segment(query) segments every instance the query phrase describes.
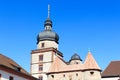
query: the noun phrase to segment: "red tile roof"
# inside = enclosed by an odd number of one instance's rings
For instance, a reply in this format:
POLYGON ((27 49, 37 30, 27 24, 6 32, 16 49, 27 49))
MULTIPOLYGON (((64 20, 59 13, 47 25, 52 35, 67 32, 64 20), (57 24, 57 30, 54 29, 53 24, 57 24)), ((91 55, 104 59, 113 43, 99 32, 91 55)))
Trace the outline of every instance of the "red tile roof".
POLYGON ((84 65, 85 65, 85 69, 97 69, 101 70, 96 61, 92 55, 91 52, 88 52, 88 54, 85 60, 84 65))
POLYGON ((120 61, 112 61, 104 71, 103 70, 102 77, 113 77, 120 76, 120 61))
POLYGON ((30 74, 26 71, 19 65, 14 61, 11 59, 1 54, 0 55, 0 65, 2 65, 10 68, 16 70, 16 71, 20 69, 20 72, 27 74, 30 74))

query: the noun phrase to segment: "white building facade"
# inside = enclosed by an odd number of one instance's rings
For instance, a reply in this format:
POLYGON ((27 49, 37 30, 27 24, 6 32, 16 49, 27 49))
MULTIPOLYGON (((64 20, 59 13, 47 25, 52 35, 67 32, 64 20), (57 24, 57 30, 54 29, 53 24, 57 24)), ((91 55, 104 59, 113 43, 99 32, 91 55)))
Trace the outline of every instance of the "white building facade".
POLYGON ((12 74, 10 71, 10 73, 2 70, 0 70, 0 80, 30 80, 28 79, 27 79, 19 75, 12 74))

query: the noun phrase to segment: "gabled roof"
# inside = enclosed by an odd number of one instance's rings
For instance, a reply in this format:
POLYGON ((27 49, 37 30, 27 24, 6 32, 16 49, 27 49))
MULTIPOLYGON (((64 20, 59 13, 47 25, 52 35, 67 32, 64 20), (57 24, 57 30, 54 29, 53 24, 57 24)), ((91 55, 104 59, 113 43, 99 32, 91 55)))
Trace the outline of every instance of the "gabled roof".
POLYGON ((89 51, 84 63, 85 69, 96 69, 101 70, 96 61, 92 55, 90 51, 89 51))
POLYGON ((117 77, 118 76, 119 78, 120 74, 120 61, 112 61, 104 71, 103 70, 102 77, 117 77))
POLYGON ((0 55, 0 65, 2 65, 8 67, 17 71, 19 71, 26 74, 30 74, 26 71, 19 65, 14 61, 11 59, 1 54, 0 55))
POLYGON ((17 71, 19 71, 23 73, 28 74, 28 72, 26 71, 19 65, 14 61, 11 59, 1 54, 0 55, 0 65, 2 65, 8 67, 17 71))
POLYGON ((61 68, 66 67, 64 66, 68 66, 67 65, 61 58, 56 56, 55 59, 52 64, 49 70, 49 72, 57 72, 61 71, 61 68))
POLYGON ((12 74, 18 75, 28 79, 31 80, 35 80, 37 79, 33 77, 19 65, 14 61, 11 59, 1 54, 0 55, 0 70, 3 70, 12 74))

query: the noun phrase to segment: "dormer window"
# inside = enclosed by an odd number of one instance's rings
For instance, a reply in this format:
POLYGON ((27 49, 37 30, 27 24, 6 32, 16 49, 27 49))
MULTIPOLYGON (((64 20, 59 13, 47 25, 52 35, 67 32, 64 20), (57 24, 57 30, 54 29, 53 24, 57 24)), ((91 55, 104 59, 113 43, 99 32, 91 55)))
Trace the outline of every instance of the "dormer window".
POLYGON ((22 69, 19 67, 15 67, 16 70, 19 71, 22 69))
POLYGON ((16 71, 21 71, 21 67, 13 65, 14 64, 11 64, 16 71))

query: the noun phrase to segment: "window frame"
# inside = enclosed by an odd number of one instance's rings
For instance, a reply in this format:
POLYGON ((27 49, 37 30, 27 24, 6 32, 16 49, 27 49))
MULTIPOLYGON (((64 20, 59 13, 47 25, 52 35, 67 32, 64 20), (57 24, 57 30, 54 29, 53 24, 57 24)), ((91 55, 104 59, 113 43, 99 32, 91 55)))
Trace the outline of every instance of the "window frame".
POLYGON ((41 47, 44 48, 45 47, 45 43, 41 43, 41 47))
POLYGON ((43 71, 43 65, 39 65, 38 69, 40 72, 43 71))
POLYGON ((39 55, 39 61, 43 61, 43 55, 39 55))

